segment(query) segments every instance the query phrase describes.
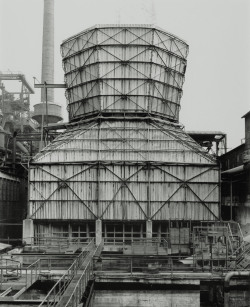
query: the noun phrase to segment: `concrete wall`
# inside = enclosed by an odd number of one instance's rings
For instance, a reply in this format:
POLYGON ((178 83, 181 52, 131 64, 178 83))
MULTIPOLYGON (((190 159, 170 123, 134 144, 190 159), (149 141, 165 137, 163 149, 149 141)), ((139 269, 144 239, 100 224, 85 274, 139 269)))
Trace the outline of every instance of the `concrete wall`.
POLYGON ((99 290, 94 292, 94 296, 93 307, 106 306, 112 306, 121 307, 125 306, 162 307, 200 307, 200 294, 198 290, 184 290, 180 291, 174 290, 161 290, 145 291, 131 290, 121 291, 117 290, 113 291, 99 290))
POLYGON ((230 293, 229 302, 229 306, 232 307, 241 307, 250 306, 250 291, 241 291, 237 290, 239 291, 231 291, 230 293))

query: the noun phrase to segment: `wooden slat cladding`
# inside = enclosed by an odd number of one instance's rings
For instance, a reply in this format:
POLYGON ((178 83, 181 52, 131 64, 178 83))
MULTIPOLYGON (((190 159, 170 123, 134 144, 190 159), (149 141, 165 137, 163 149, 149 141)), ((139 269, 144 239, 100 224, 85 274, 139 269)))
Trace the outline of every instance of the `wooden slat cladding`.
POLYGON ((178 126, 172 125, 170 122, 160 123, 155 119, 151 119, 147 121, 142 119, 137 121, 133 120, 116 121, 106 120, 104 119, 99 123, 93 122, 92 124, 79 126, 75 129, 70 129, 60 136, 35 157, 35 160, 40 163, 52 163, 73 161, 147 161, 181 163, 193 163, 214 164, 215 162, 212 156, 208 154, 178 126))
POLYGON ((95 113, 118 113, 122 110, 128 112, 159 114, 177 121, 179 116, 180 102, 186 67, 186 59, 188 51, 188 45, 180 39, 160 29, 149 26, 126 26, 103 26, 87 30, 63 42, 61 48, 65 78, 67 85, 67 95, 69 106, 69 119, 74 120, 95 113))
POLYGON ((219 169, 217 161, 201 147, 186 133, 178 122, 179 110, 185 71, 188 48, 187 44, 178 38, 160 29, 149 26, 99 26, 87 30, 63 42, 61 48, 67 86, 67 97, 69 104, 69 115, 71 122, 66 130, 39 153, 30 163, 30 190, 29 213, 31 218, 36 220, 36 224, 46 220, 52 223, 60 221, 66 225, 77 222, 101 219, 105 223, 117 222, 146 224, 149 219, 155 223, 172 220, 191 221, 210 221, 219 219, 219 169))
POLYGON ((219 216, 218 199, 218 171, 217 167, 178 165, 159 165, 155 166, 147 163, 139 165, 121 165, 97 163, 93 165, 72 165, 44 165, 31 167, 30 174, 30 209, 35 219, 59 219, 63 220, 86 219, 125 220, 144 220, 148 219, 159 220, 177 219, 192 220, 213 220, 219 216))

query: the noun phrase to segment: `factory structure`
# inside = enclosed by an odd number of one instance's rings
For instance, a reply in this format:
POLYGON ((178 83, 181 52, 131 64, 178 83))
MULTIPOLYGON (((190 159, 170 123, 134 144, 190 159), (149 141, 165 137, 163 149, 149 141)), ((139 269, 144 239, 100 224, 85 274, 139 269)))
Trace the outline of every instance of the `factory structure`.
POLYGON ((34 85, 41 89, 41 100, 34 105, 34 112, 30 111, 29 95, 35 93, 21 73, 0 73, 1 96, 0 157, 0 208, 2 237, 0 243, 0 301, 9 306, 17 304, 37 306, 156 306, 222 306, 249 306, 250 228, 249 216, 250 186, 249 165, 250 137, 250 113, 245 114, 245 142, 231 151, 227 151, 226 134, 219 131, 185 131, 179 119, 189 46, 184 40, 156 26, 147 24, 112 24, 96 25, 66 39, 60 44, 65 84, 54 84, 54 0, 44 0, 43 47, 41 84, 34 85), (65 88, 69 118, 67 123, 62 122, 62 106, 54 101, 54 88, 65 88), (20 92, 12 94, 5 89, 4 80, 20 80, 22 84, 20 92))
POLYGON ((146 25, 101 25, 89 29, 64 41, 61 46, 67 91, 69 114, 69 123, 66 130, 31 160, 29 172, 30 192, 28 209, 29 213, 29 223, 33 224, 34 234, 39 236, 44 234, 68 236, 95 237, 97 241, 108 237, 132 238, 155 237, 172 238, 175 247, 187 251, 192 227, 203 221, 220 221, 219 192, 219 166, 215 158, 209 154, 188 135, 178 121, 188 50, 188 45, 182 40, 160 29, 146 25))
POLYGON ((245 235, 250 235, 250 163, 250 111, 242 117, 245 122, 245 138, 244 142, 237 147, 229 151, 220 157, 221 164, 222 168, 222 206, 224 214, 224 219, 228 219, 235 220, 240 223, 242 229, 245 235))

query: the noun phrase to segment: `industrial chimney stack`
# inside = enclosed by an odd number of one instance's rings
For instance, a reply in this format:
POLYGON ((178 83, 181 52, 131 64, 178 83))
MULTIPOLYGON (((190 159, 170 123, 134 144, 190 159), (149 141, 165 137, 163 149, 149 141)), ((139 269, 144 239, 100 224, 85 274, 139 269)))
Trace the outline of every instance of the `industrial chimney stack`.
MULTIPOLYGON (((53 84, 54 82, 54 0, 44 0, 44 6, 43 29, 43 34, 42 57, 42 70, 41 81, 42 83, 53 84)), ((55 123, 62 120, 61 113, 61 106, 54 103, 54 88, 47 88, 47 109, 46 106, 46 94, 45 89, 41 89, 41 103, 34 105, 34 113, 33 117, 40 125, 51 123, 55 123)))
MULTIPOLYGON (((43 28, 43 36, 42 57, 42 71, 41 82, 54 83, 54 0, 44 0, 44 5, 43 28)), ((47 89, 47 98, 49 102, 54 102, 54 89, 47 89)), ((45 102, 45 92, 42 88, 41 93, 41 102, 45 102)))

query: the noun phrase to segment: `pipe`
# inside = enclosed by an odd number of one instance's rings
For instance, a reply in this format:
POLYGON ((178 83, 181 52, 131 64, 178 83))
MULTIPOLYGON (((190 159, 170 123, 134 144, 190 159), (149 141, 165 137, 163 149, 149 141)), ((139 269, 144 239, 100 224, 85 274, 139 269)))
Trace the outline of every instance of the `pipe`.
POLYGON ((221 172, 222 175, 227 174, 233 174, 238 173, 242 171, 244 171, 245 167, 244 165, 240 165, 240 166, 233 168, 230 169, 225 171, 221 172))
POLYGON ((249 271, 247 272, 232 271, 227 273, 224 279, 224 307, 230 307, 229 302, 229 297, 230 291, 229 293, 230 282, 231 278, 235 276, 241 276, 246 277, 250 276, 250 272, 249 271))
POLYGON ((29 151, 22 145, 22 142, 21 144, 18 140, 16 143, 16 146, 24 153, 28 155, 29 155, 29 151))

